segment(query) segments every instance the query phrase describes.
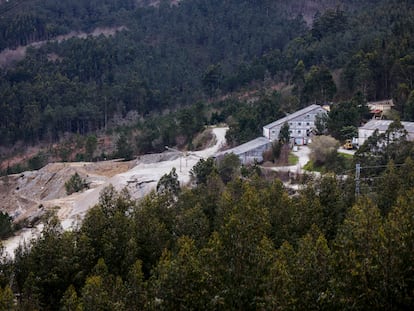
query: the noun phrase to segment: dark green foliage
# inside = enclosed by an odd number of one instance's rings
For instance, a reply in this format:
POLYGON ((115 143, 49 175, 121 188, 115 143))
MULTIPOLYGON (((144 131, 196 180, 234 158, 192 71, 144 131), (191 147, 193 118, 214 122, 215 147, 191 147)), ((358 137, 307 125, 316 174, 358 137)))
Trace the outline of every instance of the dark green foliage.
POLYGON ((334 282, 335 290, 340 296, 337 302, 342 308, 347 308, 351 305, 363 306, 369 308, 379 308, 390 304, 383 295, 383 291, 387 286, 383 287, 383 273, 387 271, 383 265, 383 249, 385 236, 381 234, 383 226, 379 211, 371 202, 364 200, 350 210, 343 224, 339 230, 336 241, 335 264, 338 279, 334 282), (359 254, 355 257, 353 254, 359 254))
POLYGON ((65 189, 67 194, 69 195, 73 193, 81 191, 84 189, 89 187, 85 179, 81 178, 79 174, 77 173, 75 173, 75 174, 71 176, 69 180, 66 182, 65 183, 65 189))
POLYGON ((13 223, 12 219, 8 213, 6 212, 0 212, 0 238, 3 239, 4 239, 10 236, 13 232, 13 223))
MULTIPOLYGON (((255 79, 263 80, 267 67, 273 76, 282 67, 280 51, 290 39, 305 30, 302 19, 291 19, 280 13, 284 9, 277 3, 254 3, 247 1, 206 2, 201 0, 181 2, 179 6, 162 5, 158 8, 148 7, 138 9, 133 1, 122 2, 110 0, 98 3, 79 0, 72 4, 61 4, 54 1, 27 1, 17 4, 23 17, 10 15, 1 22, 8 26, 1 35, 13 36, 0 41, 0 45, 10 46, 48 39, 58 34, 80 29, 89 31, 98 26, 127 26, 128 30, 108 38, 103 36, 83 39, 74 38, 60 43, 55 42, 38 49, 29 49, 27 57, 23 61, 1 73, 0 88, 2 114, 0 118, 0 144, 9 145, 20 139, 32 142, 46 139, 55 141, 66 132, 85 134, 104 128, 114 116, 124 115, 133 110, 143 116, 166 108, 172 109, 179 105, 192 103, 203 98, 203 91, 211 95, 220 89, 224 91, 233 90, 255 79), (241 62, 245 62, 249 68, 245 76, 239 68, 241 62), (24 42, 16 42, 14 35, 24 38, 24 42)), ((184 128, 185 135, 193 135, 184 128)))
POLYGON ((10 287, 11 286, 6 286, 3 288, 0 287, 0 309, 2 310, 11 311, 15 310, 15 305, 13 292, 10 287))
POLYGON ((321 16, 316 17, 313 23, 311 32, 314 37, 319 40, 328 35, 331 35, 337 33, 343 32, 347 27, 347 18, 344 11, 343 12, 340 8, 336 8, 336 10, 329 9, 325 11, 321 16))
POLYGON ((284 100, 279 92, 274 92, 271 94, 260 96, 256 102, 252 103, 248 103, 235 100, 224 102, 226 105, 222 112, 222 113, 226 118, 231 115, 231 118, 229 124, 229 129, 226 135, 227 142, 233 145, 241 144, 257 137, 261 134, 263 125, 267 124, 281 118, 285 115, 282 111, 282 108, 285 104, 284 100))
POLYGON ((94 135, 88 135, 86 139, 85 148, 86 157, 89 161, 93 160, 94 153, 97 147, 97 137, 94 135))
POLYGON ((240 173, 240 169, 241 163, 239 157, 232 153, 228 154, 226 154, 223 158, 218 160, 218 168, 217 166, 218 173, 222 180, 225 184, 237 177, 240 173))
POLYGON ((413 304, 413 297, 409 292, 410 288, 413 288, 413 278, 406 279, 406 272, 410 270, 409 265, 412 259, 412 252, 408 251, 413 247, 412 233, 413 220, 411 216, 413 212, 413 206, 412 202, 413 194, 412 190, 408 190, 404 195, 400 197, 387 217, 384 226, 384 231, 387 238, 388 254, 392 254, 385 263, 387 270, 385 276, 389 290, 383 292, 387 301, 391 301, 401 308, 405 308, 413 304))
POLYGON ((188 142, 191 148, 193 136, 197 133, 201 131, 206 122, 204 115, 204 106, 200 101, 196 104, 192 106, 194 107, 182 109, 178 114, 178 126, 180 129, 180 134, 186 138, 186 142, 188 142))
POLYGON ((209 302, 208 296, 202 294, 202 289, 208 287, 208 280, 203 275, 205 270, 202 264, 199 252, 195 246, 193 240, 184 236, 178 242, 178 251, 174 255, 167 251, 163 253, 157 266, 154 272, 153 278, 150 283, 154 295, 160 302, 152 302, 154 308, 161 310, 173 310, 188 309, 193 310, 204 309, 209 302))
POLYGON ((295 196, 290 196, 280 181, 269 182, 257 177, 233 180, 224 185, 213 172, 205 182, 193 189, 185 189, 173 201, 164 193, 152 193, 138 203, 132 200, 126 191, 116 192, 113 187, 106 188, 102 193, 98 204, 88 212, 79 230, 63 232, 55 217, 48 218, 41 237, 30 248, 20 247, 10 267, 14 273, 7 273, 2 261, 2 277, 13 278, 14 291, 19 294, 18 307, 22 309, 77 310, 84 308, 101 310, 197 309, 222 309, 230 310, 266 308, 273 309, 339 309, 361 309, 386 307, 391 310, 409 307, 413 300, 411 263, 413 259, 412 188, 414 178, 404 172, 412 171, 413 164, 411 158, 401 170, 390 165, 385 175, 397 188, 398 197, 390 197, 379 188, 382 200, 389 198, 386 213, 382 213, 374 201, 361 196, 358 201, 349 200, 353 195, 353 187, 349 187, 335 176, 326 176, 319 180, 312 182, 295 196))
POLYGON ((410 92, 406 102, 403 108, 403 115, 405 120, 409 121, 413 121, 414 119, 414 90, 410 92))
POLYGON ((47 164, 47 158, 45 154, 41 153, 38 154, 28 160, 28 169, 31 170, 37 170, 41 168, 46 164, 47 164))
POLYGON ((165 174, 162 176, 157 184, 157 185, 156 189, 158 193, 162 193, 171 195, 176 196, 179 194, 180 190, 180 185, 178 180, 178 176, 174 167, 169 174, 165 174))
POLYGON ((290 139, 290 134, 289 125, 286 121, 281 128, 279 134, 279 141, 283 144, 289 143, 290 139))
POLYGON ((209 158, 205 160, 204 159, 200 159, 195 166, 191 169, 190 173, 192 177, 193 178, 194 178, 197 185, 202 184, 206 184, 208 179, 208 178, 212 173, 217 171, 214 160, 213 158, 209 158))
MULTIPOLYGON (((294 83, 293 96, 288 100, 260 100, 256 103, 236 104, 236 110, 229 101, 222 105, 216 120, 228 120, 230 124, 229 142, 233 144, 244 142, 259 135, 262 125, 312 102, 320 103, 335 98, 347 100, 356 94, 362 94, 363 101, 394 97, 398 109, 406 119, 411 119, 409 95, 412 90, 413 81, 412 6, 411 2, 380 1, 346 2, 340 7, 332 9, 330 1, 322 1, 321 8, 331 7, 317 15, 311 27, 307 30, 301 17, 292 13, 308 8, 308 4, 262 1, 258 4, 248 1, 205 2, 200 0, 181 2, 179 6, 162 5, 158 8, 140 7, 133 1, 122 2, 110 0, 92 4, 81 0, 68 4, 47 1, 22 1, 15 5, 3 2, 5 16, 1 44, 9 46, 47 39, 74 29, 90 30, 97 26, 125 24, 129 29, 107 39, 103 36, 84 39, 73 38, 60 43, 54 42, 39 49, 29 49, 27 58, 13 66, 0 71, 0 111, 0 145, 11 145, 20 140, 32 143, 40 141, 56 142, 67 133, 87 134, 107 127, 113 117, 126 116, 131 110, 147 118, 160 111, 173 110, 179 105, 202 101, 204 92, 217 95, 238 90, 242 87, 261 84, 271 87, 277 82, 294 83), (331 78, 333 74, 339 72, 340 79, 335 78, 336 86, 331 78)), ((206 123, 198 109, 174 117, 160 128, 150 123, 163 124, 161 120, 140 123, 143 127, 138 132, 137 145, 129 143, 139 153, 158 151, 165 145, 175 145, 177 135, 183 135, 189 146, 194 135, 206 123)), ((358 126, 346 117, 341 128, 333 128, 332 133, 339 138, 343 126, 358 126)), ((90 159, 90 149, 84 159, 90 159)))
POLYGON ((206 70, 202 77, 202 82, 205 92, 210 96, 214 95, 214 92, 219 89, 222 82, 223 77, 222 76, 222 70, 220 64, 215 64, 217 65, 210 65, 206 70))
POLYGON ((137 5, 131 0, 119 2, 115 0, 95 1, 90 1, 76 0, 69 3, 50 0, 44 1, 23 1, 16 3, 9 3, 9 1, 5 1, 1 3, 2 17, 0 28, 4 30, 0 36, 0 49, 2 50, 7 47, 13 47, 30 43, 34 41, 52 38, 57 35, 66 33, 72 30, 89 30, 99 26, 117 25, 125 15, 125 10, 131 10, 137 5))
POLYGON ((371 166, 374 172, 379 172, 384 170, 389 161, 394 161, 394 163, 400 164, 404 162, 407 157, 411 157, 413 153, 413 143, 408 141, 407 140, 407 132, 400 122, 398 120, 391 123, 389 127, 385 133, 380 134, 376 130, 365 142, 358 150, 355 155, 355 161, 363 166, 371 166))
POLYGON ((327 129, 327 125, 329 118, 327 114, 317 114, 315 118, 315 124, 316 134, 318 135, 322 135, 326 134, 327 129))
POLYGON ((304 309, 323 309, 329 307, 330 291, 330 286, 329 282, 332 276, 332 253, 324 236, 321 232, 318 227, 314 225, 304 237, 299 241, 297 251, 288 243, 284 243, 278 250, 276 254, 277 258, 276 264, 272 267, 271 275, 274 279, 272 291, 268 293, 269 303, 276 308, 290 310, 295 308, 304 309))
POLYGON ((68 311, 75 311, 80 310, 80 300, 77 294, 76 290, 73 285, 70 285, 66 291, 65 292, 61 300, 61 310, 68 311))
POLYGON ((280 142, 276 142, 272 143, 272 149, 273 160, 275 160, 279 158, 281 154, 283 148, 283 144, 280 142))
POLYGON ((122 132, 116 142, 116 157, 121 158, 127 161, 131 160, 133 156, 133 149, 132 149, 130 141, 129 141, 126 133, 122 132))
POLYGON ((331 106, 331 110, 328 115, 327 123, 327 127, 330 134, 336 138, 342 141, 346 139, 351 139, 355 133, 355 129, 359 127, 361 123, 367 116, 367 109, 366 104, 356 100, 345 102, 340 102, 335 104, 331 106))
POLYGON ((21 295, 21 303, 29 310, 35 309, 40 305, 45 305, 57 308, 61 297, 70 283, 75 281, 79 266, 76 251, 74 235, 68 232, 63 233, 59 222, 55 216, 51 216, 46 221, 41 237, 34 246, 29 250, 23 246, 15 252, 15 260, 16 286, 17 290, 21 295))
POLYGON ((330 72, 328 68, 324 67, 312 66, 309 72, 305 78, 305 83, 302 92, 301 96, 301 100, 305 106, 311 103, 318 104, 322 104, 331 101, 336 93, 337 88, 330 72))
POLYGON ((322 211, 322 224, 320 224, 320 228, 324 233, 325 237, 330 241, 334 239, 336 235, 338 227, 344 220, 347 209, 349 206, 350 202, 343 197, 344 192, 343 188, 345 188, 344 182, 335 175, 329 175, 321 178, 316 188, 319 190, 318 196, 322 211))
POLYGON ((293 71, 293 73, 292 82, 293 82, 295 86, 293 91, 295 94, 296 95, 300 95, 302 91, 305 84, 305 66, 302 60, 300 60, 297 64, 293 71))

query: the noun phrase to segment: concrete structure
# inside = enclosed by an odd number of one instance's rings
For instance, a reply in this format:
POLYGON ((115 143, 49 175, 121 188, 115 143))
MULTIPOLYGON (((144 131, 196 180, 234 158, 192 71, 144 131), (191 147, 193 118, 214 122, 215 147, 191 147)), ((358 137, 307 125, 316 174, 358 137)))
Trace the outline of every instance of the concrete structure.
POLYGON ((388 99, 390 100, 385 100, 372 102, 368 102, 367 105, 369 109, 373 119, 379 119, 379 120, 383 119, 386 114, 394 107, 394 104, 392 99, 388 99))
POLYGON ((220 153, 216 154, 216 158, 219 160, 227 154, 233 153, 238 156, 240 160, 243 165, 254 163, 254 161, 261 162, 263 161, 263 152, 267 150, 271 147, 272 142, 268 139, 264 137, 258 137, 258 138, 243 144, 231 149, 220 152, 220 153))
POLYGON ((309 137, 312 131, 315 127, 315 120, 317 115, 325 114, 328 112, 319 105, 311 105, 305 108, 267 125, 263 126, 263 136, 267 138, 272 141, 279 139, 279 134, 282 127, 286 122, 289 125, 290 137, 294 140, 296 144, 301 145, 308 143, 309 137))
POLYGON ((377 111, 381 111, 383 112, 391 110, 394 105, 392 98, 387 100, 384 100, 372 102, 368 102, 367 105, 371 112, 377 111))
MULTIPOLYGON (((360 147, 377 129, 379 134, 385 133, 387 130, 389 126, 393 121, 391 120, 371 120, 368 122, 363 126, 358 129, 358 143, 360 147)), ((414 122, 401 122, 407 132, 407 140, 413 141, 414 139, 414 122)))

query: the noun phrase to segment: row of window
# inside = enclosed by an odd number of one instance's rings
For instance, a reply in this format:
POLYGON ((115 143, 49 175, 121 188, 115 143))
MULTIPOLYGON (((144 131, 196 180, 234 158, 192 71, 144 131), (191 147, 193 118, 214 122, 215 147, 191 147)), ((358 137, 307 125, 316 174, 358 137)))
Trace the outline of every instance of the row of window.
MULTIPOLYGON (((306 126, 310 126, 310 122, 306 122, 306 126)), ((289 126, 293 126, 293 122, 291 122, 290 121, 289 126)), ((300 126, 303 124, 300 122, 298 122, 297 125, 300 126)))
MULTIPOLYGON (((310 126, 310 123, 308 122, 306 122, 306 126, 310 126)), ((277 132, 274 130, 272 130, 271 133, 274 134, 277 132)), ((298 126, 301 126, 301 122, 298 122, 298 126)), ((301 133, 301 130, 297 130, 297 133, 301 133)), ((291 127, 293 124, 292 122, 289 123, 291 127)), ((291 133, 292 133, 292 130, 288 131, 291 133)))

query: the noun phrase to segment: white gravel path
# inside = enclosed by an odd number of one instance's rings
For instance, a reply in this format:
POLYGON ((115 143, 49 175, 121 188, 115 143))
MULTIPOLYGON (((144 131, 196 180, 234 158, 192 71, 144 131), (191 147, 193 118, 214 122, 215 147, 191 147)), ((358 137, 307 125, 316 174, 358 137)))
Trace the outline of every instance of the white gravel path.
POLYGON ((276 171, 288 172, 301 174, 304 171, 303 168, 308 162, 309 160, 310 148, 307 146, 298 146, 298 150, 293 152, 292 153, 298 157, 298 162, 296 165, 286 166, 280 166, 270 167, 267 169, 270 169, 276 171))

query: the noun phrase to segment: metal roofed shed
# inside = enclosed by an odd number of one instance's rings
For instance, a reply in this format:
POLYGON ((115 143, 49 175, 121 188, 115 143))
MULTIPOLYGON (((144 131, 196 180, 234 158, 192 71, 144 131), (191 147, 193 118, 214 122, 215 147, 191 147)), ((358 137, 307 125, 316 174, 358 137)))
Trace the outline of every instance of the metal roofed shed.
POLYGON ((226 155, 232 153, 238 156, 240 160, 243 165, 254 163, 255 161, 259 162, 263 162, 263 152, 267 150, 271 147, 272 143, 270 140, 264 137, 259 137, 250 141, 231 149, 226 150, 216 154, 216 158, 219 160, 226 155))
MULTIPOLYGON (((371 120, 368 122, 363 126, 358 129, 358 143, 360 146, 376 131, 374 130, 378 130, 379 134, 385 133, 387 130, 389 126, 393 121, 391 120, 371 120)), ((401 122, 407 132, 407 140, 413 141, 414 139, 414 122, 401 122)))

